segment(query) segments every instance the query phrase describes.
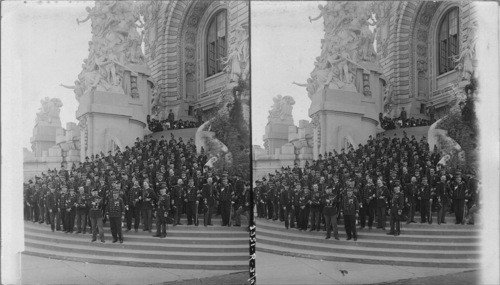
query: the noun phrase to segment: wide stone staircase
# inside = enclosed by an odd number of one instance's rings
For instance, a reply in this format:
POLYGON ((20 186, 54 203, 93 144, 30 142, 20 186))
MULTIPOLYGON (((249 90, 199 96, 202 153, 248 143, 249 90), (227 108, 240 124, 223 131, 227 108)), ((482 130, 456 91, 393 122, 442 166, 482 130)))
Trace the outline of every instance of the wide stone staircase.
POLYGON ((331 239, 325 240, 325 231, 318 231, 306 232, 295 229, 286 229, 283 222, 268 220, 261 218, 256 218, 257 234, 257 252, 266 252, 275 254, 331 261, 352 262, 366 264, 450 268, 480 268, 480 248, 479 227, 471 225, 454 225, 454 219, 449 215, 447 224, 410 224, 402 223, 401 236, 386 235, 389 229, 389 223, 384 231, 375 227, 371 230, 366 229, 358 230, 358 238, 356 242, 352 240, 347 241, 344 226, 339 224, 340 240, 331 239))
POLYGON ((222 227, 220 218, 212 219, 214 226, 205 227, 201 224, 197 226, 188 226, 181 220, 185 224, 176 226, 168 225, 167 238, 158 238, 152 237, 156 229, 155 225, 153 232, 143 231, 141 227, 137 233, 133 230, 124 233, 124 244, 112 243, 112 238, 108 222, 104 228, 106 242, 102 244, 99 240, 91 242, 91 234, 68 234, 58 231, 52 232, 49 225, 29 222, 25 222, 24 226, 25 234, 25 250, 23 254, 56 259, 94 263, 146 267, 158 267, 184 269, 248 271, 248 254, 249 236, 244 227, 222 227))

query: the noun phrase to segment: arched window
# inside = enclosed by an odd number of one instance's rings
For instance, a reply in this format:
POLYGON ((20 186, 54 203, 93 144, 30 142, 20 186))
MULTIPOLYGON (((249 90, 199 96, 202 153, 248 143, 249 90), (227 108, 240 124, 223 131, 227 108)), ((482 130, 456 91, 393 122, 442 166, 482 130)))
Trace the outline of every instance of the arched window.
POLYGON ((210 20, 207 36, 207 77, 211 76, 222 71, 224 67, 224 65, 221 60, 227 56, 227 14, 226 10, 221 10, 210 20))
POLYGON ((459 30, 458 32, 459 25, 458 8, 451 8, 444 16, 439 27, 438 48, 439 46, 439 74, 443 74, 454 69, 457 63, 455 62, 454 57, 458 56, 459 50, 459 30))

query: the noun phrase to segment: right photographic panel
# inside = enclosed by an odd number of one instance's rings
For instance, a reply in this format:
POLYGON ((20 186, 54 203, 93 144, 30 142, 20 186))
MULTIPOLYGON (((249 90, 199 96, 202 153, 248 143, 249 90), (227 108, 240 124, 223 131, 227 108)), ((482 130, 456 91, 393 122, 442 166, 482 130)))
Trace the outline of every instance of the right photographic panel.
MULTIPOLYGON (((253 176, 257 233, 257 275, 260 284, 368 284, 406 281, 410 284, 457 282, 472 284, 480 282, 483 213, 480 150, 479 114, 476 110, 482 89, 477 52, 481 11, 488 8, 469 1, 367 1, 271 2, 257 1, 251 3, 252 104, 253 176)), ((487 46, 493 54, 490 63, 498 69, 498 4, 490 3, 495 15, 490 28, 495 42, 487 46)), ((498 89, 492 89, 493 97, 498 97, 498 89)))

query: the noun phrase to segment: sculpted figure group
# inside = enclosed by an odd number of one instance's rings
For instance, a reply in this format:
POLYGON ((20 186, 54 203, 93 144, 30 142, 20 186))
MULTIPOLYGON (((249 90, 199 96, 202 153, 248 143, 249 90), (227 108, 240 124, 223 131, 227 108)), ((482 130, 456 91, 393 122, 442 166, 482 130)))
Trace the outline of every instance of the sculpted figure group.
POLYGON ((89 57, 83 61, 82 70, 74 84, 70 85, 61 84, 61 86, 69 89, 73 89, 77 100, 83 95, 92 93, 97 89, 108 91, 125 93, 129 82, 124 82, 124 70, 132 70, 132 65, 145 63, 145 58, 141 50, 142 36, 136 29, 144 26, 140 18, 139 11, 135 5, 131 5, 120 1, 98 1, 94 8, 86 7, 88 14, 86 18, 81 20, 76 20, 78 24, 84 23, 91 19, 92 37, 92 41, 89 42, 89 57))
POLYGON ((314 70, 311 72, 310 77, 305 84, 293 82, 296 86, 306 87, 309 97, 325 88, 358 91, 354 83, 356 78, 356 68, 363 68, 363 63, 368 62, 375 62, 377 58, 373 45, 375 35, 371 28, 376 22, 375 11, 374 6, 367 2, 330 1, 325 6, 319 5, 320 14, 313 18, 309 17, 310 22, 316 21, 323 18, 325 30, 325 37, 322 41, 321 54, 316 60, 314 70))

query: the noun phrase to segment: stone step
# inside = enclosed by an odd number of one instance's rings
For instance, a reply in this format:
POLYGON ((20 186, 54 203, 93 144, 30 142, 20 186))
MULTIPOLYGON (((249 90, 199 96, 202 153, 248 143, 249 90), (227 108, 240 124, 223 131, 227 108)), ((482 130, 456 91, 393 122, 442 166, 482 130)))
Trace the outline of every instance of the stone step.
POLYGON ((416 259, 426 259, 431 258, 442 259, 479 258, 480 252, 479 250, 453 250, 433 249, 431 250, 423 246, 419 249, 395 248, 383 248, 375 247, 371 248, 357 245, 362 242, 358 239, 355 243, 353 240, 347 241, 344 237, 340 242, 331 238, 330 243, 320 243, 312 241, 301 241, 297 240, 291 241, 285 240, 281 237, 277 238, 273 238, 266 236, 261 236, 258 240, 258 244, 262 243, 292 249, 300 249, 320 252, 321 253, 342 254, 364 255, 371 256, 398 257, 410 257, 416 259))
MULTIPOLYGON (((421 236, 452 236, 473 237, 477 236, 481 233, 479 229, 469 229, 465 230, 441 228, 439 226, 435 227, 407 227, 410 225, 400 225, 401 232, 404 231, 406 235, 421 236)), ((257 228, 272 228, 278 230, 287 231, 284 222, 279 222, 257 221, 257 228)), ((361 229, 359 225, 357 225, 358 232, 379 233, 383 232, 375 226, 370 230, 367 225, 365 228, 361 229)), ((344 229, 344 225, 338 225, 339 230, 344 229)), ((386 231, 390 229, 389 225, 386 227, 386 231)), ((320 230, 321 232, 323 227, 321 227, 320 230)))
MULTIPOLYGON (((231 227, 211 226, 205 227, 201 226, 175 226, 177 227, 168 226, 167 232, 170 237, 190 237, 194 236, 215 237, 230 237, 245 238, 249 235, 244 227, 231 227)), ((124 228, 122 230, 123 235, 146 236, 150 236, 156 233, 156 226, 151 232, 140 230, 136 233, 133 229, 127 232, 124 228)), ((26 225, 24 230, 28 231, 51 232, 50 226, 44 225, 39 226, 35 225, 26 225)), ((55 231, 70 236, 85 235, 82 233, 77 234, 75 230, 72 234, 59 231, 55 231)), ((111 231, 109 227, 105 226, 104 229, 104 233, 110 235, 111 231)), ((87 226, 87 234, 91 233, 90 230, 87 226)))
POLYGON ((308 258, 327 261, 350 262, 365 264, 378 264, 398 266, 432 267, 443 268, 480 268, 480 259, 438 259, 434 258, 422 259, 417 259, 409 257, 397 257, 375 256, 371 256, 364 254, 358 254, 356 255, 351 253, 345 254, 324 254, 324 252, 314 251, 294 248, 292 252, 289 247, 276 246, 263 243, 261 239, 259 241, 257 251, 257 261, 258 259, 258 252, 264 252, 288 256, 308 258))
POLYGON ((400 236, 386 235, 387 231, 379 229, 369 229, 358 230, 358 238, 356 242, 352 240, 347 241, 344 226, 339 226, 339 242, 332 237, 329 241, 325 239, 326 232, 322 231, 305 232, 294 229, 287 230, 282 222, 257 219, 257 252, 267 252, 276 254, 310 258, 323 260, 378 264, 414 266, 457 268, 475 268, 479 266, 480 248, 479 229, 475 227, 470 227, 466 230, 462 231, 454 227, 446 228, 436 225, 418 225, 410 224, 408 228, 403 226, 400 236))
POLYGON ((52 252, 63 252, 70 255, 77 253, 91 254, 95 256, 120 257, 128 257, 132 256, 138 258, 143 258, 151 260, 162 259, 167 258, 171 260, 188 260, 209 261, 213 260, 238 261, 244 260, 248 258, 248 253, 242 252, 226 252, 218 254, 211 252, 198 252, 193 250, 189 251, 163 251, 159 248, 155 250, 148 250, 131 248, 127 248, 119 243, 113 243, 109 240, 104 243, 105 247, 94 247, 93 245, 101 242, 97 241, 93 243, 89 242, 85 245, 54 243, 48 241, 43 241, 36 239, 26 239, 25 244, 26 248, 50 250, 52 252))
POLYGON ((59 252, 54 252, 50 250, 26 247, 26 249, 23 254, 47 258, 72 261, 81 262, 86 262, 100 264, 121 265, 125 266, 146 267, 171 268, 180 269, 209 270, 223 270, 248 271, 248 258, 240 261, 225 261, 213 260, 208 262, 204 260, 171 260, 165 255, 163 259, 151 260, 148 258, 138 258, 131 256, 124 257, 102 256, 96 256, 92 254, 76 253, 69 255, 59 252))
MULTIPOLYGON (((480 243, 480 237, 475 235, 469 236, 443 235, 439 233, 433 234, 415 234, 407 233, 404 228, 401 231, 401 235, 397 237, 386 234, 389 229, 384 230, 380 229, 374 229, 370 230, 366 229, 360 230, 358 228, 358 237, 361 238, 374 241, 395 239, 407 242, 429 243, 447 243, 451 242, 458 243, 480 243)), ((269 234, 288 235, 294 232, 298 233, 304 237, 314 235, 324 236, 326 232, 321 230, 319 231, 306 232, 295 229, 286 230, 285 228, 279 228, 272 226, 261 224, 257 224, 257 235, 260 235, 269 232, 269 234)), ((338 228, 339 236, 344 238, 346 235, 343 226, 338 228)))
MULTIPOLYGON (((403 239, 401 235, 396 237, 391 235, 382 235, 383 239, 374 239, 358 234, 358 238, 357 245, 369 248, 390 248, 413 249, 421 249, 423 248, 437 250, 479 250, 480 246, 480 243, 457 242, 453 238, 446 242, 424 241, 419 240, 415 241, 410 241, 403 239)), ((332 240, 325 240, 326 232, 300 232, 291 230, 287 233, 265 229, 257 232, 257 236, 259 239, 264 238, 281 238, 286 236, 286 240, 291 242, 300 241, 313 242, 319 244, 330 244, 333 242, 342 244, 343 243, 350 244, 350 242, 346 241, 346 233, 339 230, 339 241, 333 240, 333 232, 332 235, 332 240)))
MULTIPOLYGON (((164 239, 153 239, 146 242, 136 241, 125 238, 125 242, 119 246, 126 249, 149 250, 172 251, 178 251, 182 252, 186 251, 203 252, 248 252, 248 242, 243 242, 240 244, 229 244, 217 246, 210 244, 172 244, 160 242, 164 239)), ((25 234, 25 240, 31 240, 47 242, 54 244, 83 245, 89 245, 91 238, 90 236, 84 239, 78 239, 70 237, 66 238, 64 236, 56 237, 50 235, 38 234, 37 235, 25 234)), ((111 240, 109 236, 106 236, 107 241, 104 244, 97 241, 91 244, 94 247, 107 247, 111 240)))
POLYGON ((186 230, 186 226, 179 226, 174 230, 167 232, 167 238, 160 238, 152 237, 150 232, 137 232, 132 231, 124 234, 124 243, 111 243, 112 239, 109 229, 105 227, 105 243, 101 243, 99 239, 95 242, 91 242, 91 234, 68 234, 61 232, 52 232, 47 225, 25 223, 25 254, 56 259, 106 264, 133 266, 156 267, 207 270, 225 270, 244 271, 248 270, 248 233, 242 228, 217 227, 219 232, 203 227, 193 227, 199 230, 186 230))

